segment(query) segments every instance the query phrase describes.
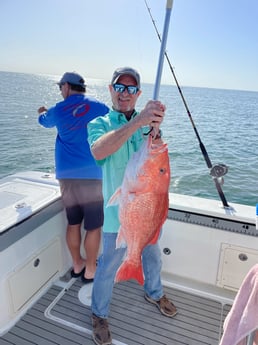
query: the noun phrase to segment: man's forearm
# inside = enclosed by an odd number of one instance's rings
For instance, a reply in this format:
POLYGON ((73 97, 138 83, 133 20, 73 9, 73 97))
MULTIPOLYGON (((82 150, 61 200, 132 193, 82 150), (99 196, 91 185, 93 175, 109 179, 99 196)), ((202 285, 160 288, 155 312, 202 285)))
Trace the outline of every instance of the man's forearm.
POLYGON ((111 132, 106 133, 95 142, 91 147, 91 151, 95 159, 99 160, 103 159, 117 151, 140 126, 140 123, 136 117, 134 119, 118 129, 110 131, 111 132))

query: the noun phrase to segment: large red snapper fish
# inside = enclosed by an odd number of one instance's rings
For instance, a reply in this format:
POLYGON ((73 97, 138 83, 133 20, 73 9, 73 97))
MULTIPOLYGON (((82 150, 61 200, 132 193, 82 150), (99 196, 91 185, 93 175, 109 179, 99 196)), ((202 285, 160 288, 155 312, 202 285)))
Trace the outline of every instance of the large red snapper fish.
POLYGON ((138 151, 134 153, 127 165, 122 184, 109 200, 108 206, 116 204, 119 204, 119 214, 120 226, 116 243, 117 248, 127 246, 127 255, 116 273, 115 282, 131 279, 136 279, 142 286, 144 283, 144 278, 142 264, 142 252, 145 246, 156 243, 159 237, 161 228, 167 217, 169 202, 169 196, 170 170, 167 144, 153 144, 150 135, 138 151))

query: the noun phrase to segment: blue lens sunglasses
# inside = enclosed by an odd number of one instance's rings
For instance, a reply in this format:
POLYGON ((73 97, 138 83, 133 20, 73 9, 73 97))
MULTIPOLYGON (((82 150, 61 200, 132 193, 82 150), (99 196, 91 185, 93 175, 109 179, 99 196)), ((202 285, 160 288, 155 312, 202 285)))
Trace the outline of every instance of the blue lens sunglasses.
POLYGON ((113 88, 115 92, 122 93, 126 90, 127 90, 128 94, 134 95, 135 94, 139 91, 139 88, 137 86, 127 85, 129 86, 122 84, 113 84, 113 88))

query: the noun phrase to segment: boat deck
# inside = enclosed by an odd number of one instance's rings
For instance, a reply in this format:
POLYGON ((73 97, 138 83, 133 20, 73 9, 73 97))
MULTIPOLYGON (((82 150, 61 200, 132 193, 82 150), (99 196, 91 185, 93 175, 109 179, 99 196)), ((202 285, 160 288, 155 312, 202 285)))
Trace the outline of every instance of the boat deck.
MULTIPOLYGON (((227 304, 223 306, 220 302, 168 287, 164 288, 166 295, 173 300, 178 309, 178 314, 171 319, 161 315, 157 307, 145 301, 143 288, 134 281, 129 281, 116 284, 114 290, 109 321, 114 345, 191 345, 218 345, 224 320, 231 306, 227 304)), ((90 286, 83 285, 79 279, 73 279, 64 285, 60 284, 53 285, 18 322, 11 330, 0 338, 0 345, 54 345, 58 344, 67 345, 85 344, 93 345, 94 343, 91 337, 91 312, 90 307, 87 303, 86 289, 91 290, 90 286), (86 297, 82 304, 79 298, 83 293, 86 297)))

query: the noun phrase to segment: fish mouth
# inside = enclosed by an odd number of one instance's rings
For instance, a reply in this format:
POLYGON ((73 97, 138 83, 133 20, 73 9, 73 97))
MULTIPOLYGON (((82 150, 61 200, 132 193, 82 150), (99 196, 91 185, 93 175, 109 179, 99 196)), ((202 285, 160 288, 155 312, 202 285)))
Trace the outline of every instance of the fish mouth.
POLYGON ((153 144, 152 142, 150 149, 151 152, 156 153, 160 153, 166 151, 168 149, 168 145, 166 143, 158 144, 153 144))
POLYGON ((154 143, 152 138, 151 135, 148 141, 148 149, 151 154, 158 154, 163 152, 167 150, 168 150, 168 146, 167 143, 154 143))

